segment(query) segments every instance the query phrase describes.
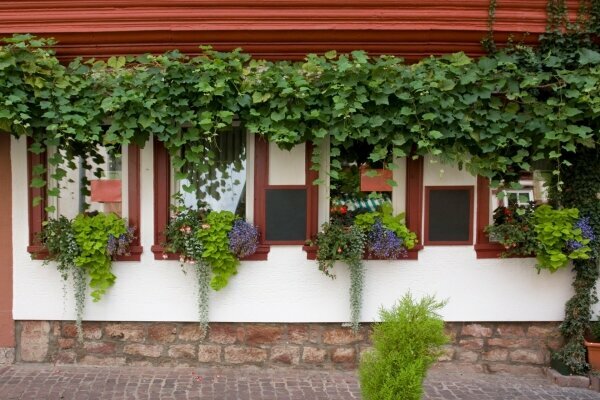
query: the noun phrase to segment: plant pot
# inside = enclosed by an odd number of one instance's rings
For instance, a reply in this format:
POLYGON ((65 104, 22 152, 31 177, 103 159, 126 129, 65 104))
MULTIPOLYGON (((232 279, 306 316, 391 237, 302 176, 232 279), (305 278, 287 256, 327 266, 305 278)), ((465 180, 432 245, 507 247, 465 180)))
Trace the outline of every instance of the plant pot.
POLYGON ((592 371, 600 371, 600 343, 596 342, 589 342, 584 339, 584 342, 587 348, 588 362, 590 365, 592 371))
POLYGON ((374 191, 383 192, 392 192, 392 186, 388 184, 388 180, 393 180, 393 173, 391 170, 381 169, 372 169, 365 166, 360 166, 360 190, 364 192, 370 192, 374 191), (371 177, 366 174, 370 171, 375 171, 377 175, 371 177))
POLYGON ((91 202, 110 203, 116 203, 121 202, 122 198, 121 191, 121 180, 111 179, 105 179, 101 180, 91 180, 91 202))

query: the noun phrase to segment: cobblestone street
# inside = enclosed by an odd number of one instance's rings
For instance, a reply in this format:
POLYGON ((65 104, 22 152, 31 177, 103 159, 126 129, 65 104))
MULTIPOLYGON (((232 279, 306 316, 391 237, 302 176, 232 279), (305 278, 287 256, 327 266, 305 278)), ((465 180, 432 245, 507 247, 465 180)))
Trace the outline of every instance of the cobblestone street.
MULTIPOLYGON (((0 400, 21 399, 25 400, 68 399, 80 400, 171 399, 232 400, 318 400, 333 400, 360 399, 358 382, 354 371, 325 371, 290 369, 229 368, 197 369, 183 368, 109 367, 29 365, 14 365, 0 368, 0 400)), ((542 376, 526 377, 472 373, 461 373, 456 371, 432 370, 426 382, 426 400, 448 400, 452 399, 469 400, 505 399, 516 400, 569 400, 600 399, 600 394, 589 390, 555 386, 542 376)))

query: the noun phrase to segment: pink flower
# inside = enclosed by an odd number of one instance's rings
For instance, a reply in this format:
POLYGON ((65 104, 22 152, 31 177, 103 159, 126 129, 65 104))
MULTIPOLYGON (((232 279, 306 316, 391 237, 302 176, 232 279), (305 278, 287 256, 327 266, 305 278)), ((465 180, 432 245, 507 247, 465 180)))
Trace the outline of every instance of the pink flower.
POLYGON ((163 253, 162 258, 166 260, 167 258, 168 260, 168 255, 165 253, 163 253))

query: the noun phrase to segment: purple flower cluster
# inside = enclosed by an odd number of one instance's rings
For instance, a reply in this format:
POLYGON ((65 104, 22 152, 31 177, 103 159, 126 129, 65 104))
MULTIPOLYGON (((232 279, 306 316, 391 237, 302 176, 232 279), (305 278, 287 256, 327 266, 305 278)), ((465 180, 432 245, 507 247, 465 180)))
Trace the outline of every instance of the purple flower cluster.
POLYGON ((248 256, 256 252, 258 245, 259 233, 257 228, 253 225, 243 220, 238 219, 234 223, 232 228, 228 235, 229 239, 229 245, 230 251, 238 257, 241 258, 248 256))
POLYGON ((115 257, 121 255, 129 255, 129 247, 133 240, 134 236, 135 228, 133 227, 128 227, 126 233, 122 234, 117 237, 111 234, 108 239, 107 244, 107 251, 111 257, 115 257))
POLYGON ((384 227, 379 219, 373 226, 367 236, 367 248, 369 253, 376 258, 385 259, 397 259, 401 257, 406 257, 407 253, 405 246, 403 244, 403 240, 397 236, 394 232, 384 227))
MULTIPOLYGON (((596 240, 596 236, 592 227, 590 223, 589 217, 582 217, 575 223, 575 227, 581 230, 583 238, 592 241, 596 240)), ((577 241, 573 240, 569 240, 567 243, 567 247, 570 251, 574 251, 583 247, 583 244, 577 241)))

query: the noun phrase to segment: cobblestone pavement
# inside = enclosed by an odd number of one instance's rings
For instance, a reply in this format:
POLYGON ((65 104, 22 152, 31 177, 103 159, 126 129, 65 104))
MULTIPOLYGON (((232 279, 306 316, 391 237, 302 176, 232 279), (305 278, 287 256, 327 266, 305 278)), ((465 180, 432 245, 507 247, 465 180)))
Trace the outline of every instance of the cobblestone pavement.
MULTIPOLYGON (((325 371, 286 369, 233 368, 179 368, 175 369, 140 367, 110 367, 31 365, 14 365, 0 368, 0 400, 24 399, 41 400, 51 399, 102 400, 149 399, 169 400, 182 399, 220 400, 294 400, 298 399, 315 400, 332 400, 361 399, 355 371, 325 371)), ((486 400, 490 399, 531 400, 569 400, 600 399, 600 393, 583 389, 563 388, 553 385, 544 377, 519 377, 508 375, 493 375, 469 372, 465 373, 434 370, 429 375, 426 382, 426 400, 486 400)), ((400 393, 397 400, 403 399, 400 393)))

